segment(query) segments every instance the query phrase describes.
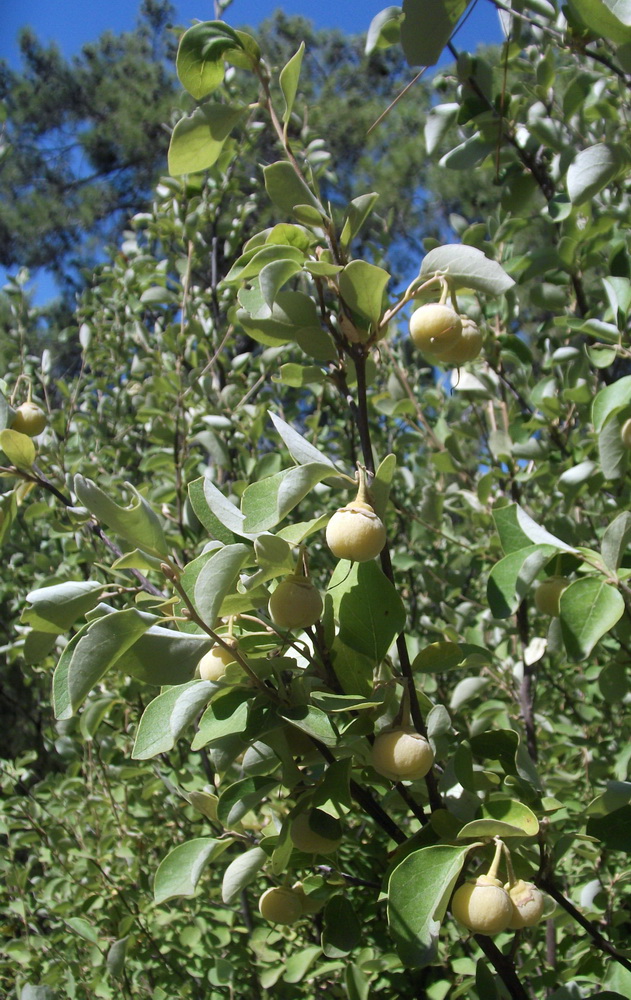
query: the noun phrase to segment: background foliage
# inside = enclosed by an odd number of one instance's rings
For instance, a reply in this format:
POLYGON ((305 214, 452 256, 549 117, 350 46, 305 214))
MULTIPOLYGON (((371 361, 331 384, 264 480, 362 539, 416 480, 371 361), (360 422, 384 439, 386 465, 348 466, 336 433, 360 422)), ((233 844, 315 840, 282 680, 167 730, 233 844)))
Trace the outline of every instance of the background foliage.
POLYGON ((8 995, 28 998, 133 996, 360 997, 629 996, 629 650, 628 453, 619 431, 630 415, 627 96, 629 28, 600 0, 559 12, 539 2, 513 11, 502 51, 455 56, 454 67, 415 87, 366 139, 365 132, 408 78, 398 42, 412 64, 434 62, 450 34, 438 17, 417 52, 416 4, 389 10, 370 27, 367 58, 358 43, 279 17, 252 42, 222 26, 204 29, 222 50, 214 58, 192 54, 218 76, 215 92, 180 96, 162 63, 168 52, 163 5, 145 6, 146 26, 128 40, 104 40, 71 69, 30 40, 26 78, 8 80, 11 153, 1 179, 14 193, 31 185, 49 140, 34 123, 43 117, 37 73, 64 82, 70 127, 94 163, 97 181, 51 173, 46 212, 5 219, 15 265, 79 254, 105 221, 133 211, 122 237, 88 279, 71 320, 32 309, 19 271, 2 292, 5 428, 30 384, 50 423, 34 449, 12 431, 2 431, 3 652, 2 833, 6 846, 0 975, 8 995), (547 890, 549 920, 530 930, 474 939, 444 911, 456 878, 483 870, 498 832, 510 839, 516 871, 547 890), (461 309, 486 331, 483 356, 460 370, 447 371, 424 360, 406 336, 413 291, 446 265, 461 309), (381 563, 337 564, 323 542, 326 517, 351 497, 356 463, 378 469, 372 497, 388 528, 389 548, 381 563), (405 692, 415 726, 430 737, 438 762, 428 781, 394 784, 370 767, 370 739, 396 718, 405 692), (323 624, 289 639, 270 628, 267 594, 291 568, 305 539, 312 577, 328 598, 323 624), (291 849, 287 820, 310 802, 343 818, 344 840, 335 855, 310 857, 291 849), (246 611, 236 630, 249 675, 234 666, 220 685, 192 679, 218 617, 246 611), (263 888, 299 878, 326 908, 290 927, 271 927, 255 906, 263 888), (117 126, 97 124, 103 69, 120 98, 130 65, 139 76, 132 108, 115 101, 117 126), (569 578, 558 618, 542 615, 532 600, 535 584, 553 573, 569 578), (164 121, 175 127, 170 145, 186 168, 152 183, 164 121), (69 227, 51 217, 59 184, 86 192, 69 227), (190 172, 190 122, 209 120, 202 172, 190 172), (232 129, 219 137, 212 123, 226 106, 238 109, 232 129), (94 102, 78 116, 71 104, 79 93, 94 102), (161 90, 149 115, 146 86, 161 90))

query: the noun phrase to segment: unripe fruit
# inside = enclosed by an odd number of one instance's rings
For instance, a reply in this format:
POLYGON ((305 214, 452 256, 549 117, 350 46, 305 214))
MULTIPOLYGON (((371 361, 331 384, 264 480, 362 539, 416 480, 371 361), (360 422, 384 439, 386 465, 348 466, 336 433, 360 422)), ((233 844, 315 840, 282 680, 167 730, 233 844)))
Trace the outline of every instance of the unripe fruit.
POLYGON ((343 831, 339 821, 323 811, 318 809, 311 809, 297 815, 291 823, 290 832, 291 840, 297 849, 306 853, 326 854, 335 851, 339 846, 342 840, 343 831), (317 825, 317 830, 312 827, 317 825))
POLYGON ((302 883, 298 881, 292 886, 292 890, 299 896, 301 902, 303 914, 314 914, 319 912, 322 908, 324 904, 324 900, 317 900, 305 893, 302 883))
POLYGON ((483 337, 476 323, 465 316, 462 320, 462 333, 458 340, 450 347, 433 355, 440 363, 458 366, 471 361, 478 357, 482 349, 483 337))
POLYGON ((421 779, 428 773, 434 763, 434 754, 427 740, 413 729, 407 728, 400 728, 380 733, 377 737, 372 748, 371 764, 377 772, 395 781, 421 779))
POLYGON ((41 408, 31 401, 27 401, 17 407, 13 420, 11 424, 11 429, 34 438, 43 431, 47 424, 47 416, 41 408))
POLYGON ((462 324, 460 316, 449 306, 438 303, 429 303, 419 307, 412 315, 410 322, 410 334, 415 345, 422 353, 432 356, 436 356, 455 345, 462 333, 462 324))
POLYGON ((551 616, 557 617, 560 612, 560 599, 562 592, 566 589, 570 582, 566 577, 560 576, 552 576, 541 582, 535 591, 534 598, 535 606, 540 613, 551 616))
POLYGON ((545 900, 543 893, 533 884, 519 879, 511 886, 507 883, 504 887, 508 892, 513 908, 512 917, 508 927, 514 930, 533 926, 539 922, 543 913, 545 900))
POLYGON ((320 619, 323 609, 323 603, 321 595, 309 578, 297 575, 292 575, 281 581, 271 596, 268 605, 269 616, 276 625, 282 628, 306 628, 312 626, 320 619))
POLYGON ((266 890, 259 899, 259 910, 264 919, 272 923, 288 925, 297 921, 303 914, 302 902, 299 894, 290 888, 280 887, 273 887, 266 890))
POLYGON ((326 541, 333 554, 337 557, 355 562, 361 562, 371 560, 380 553, 386 543, 386 532, 384 524, 369 504, 359 500, 355 500, 335 512, 328 523, 326 531, 326 541))
POLYGON ((620 434, 622 445, 627 449, 631 449, 631 418, 628 418, 623 424, 621 428, 620 434))
MULTIPOLYGON (((222 646, 217 644, 200 659, 198 666, 200 678, 207 681, 218 681, 224 676, 227 666, 236 661, 233 652, 226 649, 222 646)), ((234 644, 236 650, 236 640, 225 640, 230 645, 234 644)))
POLYGON ((451 910, 455 919, 475 933, 488 934, 500 933, 508 928, 513 915, 513 904, 510 897, 498 880, 489 876, 480 876, 474 883, 468 882, 458 888, 452 898, 451 910))

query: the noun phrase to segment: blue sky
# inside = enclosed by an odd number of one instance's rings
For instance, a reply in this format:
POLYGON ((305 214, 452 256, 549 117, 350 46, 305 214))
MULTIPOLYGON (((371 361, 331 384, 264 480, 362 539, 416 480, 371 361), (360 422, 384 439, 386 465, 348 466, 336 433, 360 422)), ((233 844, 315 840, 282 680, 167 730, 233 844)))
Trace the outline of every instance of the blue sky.
MULTIPOLYGON (((29 26, 43 43, 55 42, 67 57, 77 54, 85 43, 93 40, 106 30, 116 33, 133 30, 141 0, 100 0, 94 3, 83 0, 0 0, 0 57, 17 69, 20 64, 17 34, 22 27, 29 26)), ((315 3, 302 0, 234 0, 223 16, 230 24, 254 26, 281 7, 285 13, 306 16, 319 27, 338 28, 348 33, 365 33, 374 15, 388 5, 388 0, 319 0, 315 3)), ((454 43, 458 49, 473 51, 479 44, 503 41, 496 10, 489 0, 476 0, 464 24, 458 31, 454 43)), ((195 20, 213 19, 213 0, 175 0, 176 23, 186 27, 195 20)), ((41 272, 32 279, 36 303, 42 304, 55 295, 56 287, 48 274, 41 272)), ((7 273, 0 267, 0 285, 7 273)), ((448 54, 443 61, 452 61, 448 54)))
MULTIPOLYGON (((16 38, 19 28, 29 25, 43 41, 55 41, 67 56, 78 52, 82 45, 108 29, 117 32, 133 29, 140 0, 101 0, 97 3, 84 0, 0 0, 0 56, 16 66, 18 57, 16 38)), ((350 33, 362 33, 366 31, 372 17, 388 4, 388 0, 319 0, 315 3, 304 0, 234 0, 225 13, 225 20, 234 25, 255 25, 281 7, 288 14, 298 14, 310 18, 319 27, 336 27, 350 33)), ((499 42, 501 37, 496 10, 489 0, 478 0, 455 40, 458 48, 472 50, 480 43, 499 42)), ((186 26, 196 19, 202 20, 214 17, 212 0, 176 0, 177 22, 186 26)))

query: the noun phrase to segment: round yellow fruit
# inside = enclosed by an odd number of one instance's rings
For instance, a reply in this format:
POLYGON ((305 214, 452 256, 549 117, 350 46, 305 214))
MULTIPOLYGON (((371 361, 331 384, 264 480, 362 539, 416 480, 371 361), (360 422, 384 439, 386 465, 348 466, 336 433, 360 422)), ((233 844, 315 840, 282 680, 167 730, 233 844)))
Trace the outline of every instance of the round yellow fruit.
POLYGON ((379 733, 373 745, 371 759, 372 765, 377 772, 395 781, 406 780, 414 780, 422 778, 430 771, 434 761, 434 754, 427 740, 413 729, 407 728, 401 728, 379 733))
POLYGON ((293 575, 281 581, 269 599, 268 609, 269 615, 274 624, 282 628, 306 628, 315 624, 321 617, 323 610, 323 602, 319 591, 309 579, 303 576, 293 575))
POLYGON ((226 649, 222 646, 216 643, 200 660, 198 666, 200 678, 207 681, 218 681, 224 676, 227 666, 236 661, 233 652, 226 649))
POLYGON ((458 366, 471 361, 478 357, 481 351, 483 342, 483 336, 476 323, 465 316, 462 320, 462 333, 455 343, 450 347, 435 354, 434 357, 442 364, 458 366))
POLYGON ((551 576, 540 583, 535 591, 534 598, 535 606, 540 613, 551 616, 557 617, 560 612, 560 599, 562 592, 566 589, 570 582, 566 577, 560 576, 551 576))
POLYGON ((621 428, 620 435, 621 441, 623 445, 626 449, 631 449, 631 418, 628 418, 623 424, 621 428))
POLYGON ((259 899, 259 911, 264 918, 271 923, 288 925, 297 921, 304 914, 300 895, 292 889, 284 887, 273 887, 266 890, 259 899))
POLYGON ((317 809, 310 809, 297 815, 292 822, 290 828, 290 835, 292 842, 297 849, 306 853, 326 854, 335 851, 339 846, 342 840, 342 827, 338 820, 321 810, 317 809), (314 829, 312 824, 316 825, 318 829, 314 829))
POLYGON ((41 408, 31 401, 28 401, 17 407, 11 426, 11 429, 23 434, 33 437, 38 436, 45 428, 47 424, 47 416, 41 408))
POLYGON ((377 556, 384 547, 386 540, 385 526, 369 504, 359 500, 355 500, 334 513, 326 528, 326 540, 329 548, 336 557, 357 562, 367 561, 377 556))
POLYGON ((462 335, 462 322, 458 313, 450 306, 438 303, 429 303, 419 307, 412 315, 410 321, 410 335, 416 347, 424 354, 431 356, 436 356, 455 345, 462 335))
POLYGON ((513 904, 509 895, 498 880, 487 876, 481 876, 474 882, 467 882, 456 890, 451 903, 451 910, 455 919, 473 932, 487 935, 500 933, 508 928, 513 916, 513 904))
POLYGON ((511 900, 513 908, 512 917, 508 927, 514 930, 533 926, 539 922, 543 914, 545 898, 542 892, 533 884, 519 879, 510 887, 508 883, 504 887, 507 891, 511 900))

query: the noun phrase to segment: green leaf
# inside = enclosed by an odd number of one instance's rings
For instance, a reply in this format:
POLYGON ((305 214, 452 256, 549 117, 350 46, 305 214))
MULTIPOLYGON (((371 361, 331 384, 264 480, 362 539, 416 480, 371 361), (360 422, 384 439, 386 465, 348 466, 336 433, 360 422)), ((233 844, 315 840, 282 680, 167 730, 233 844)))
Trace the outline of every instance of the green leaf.
POLYGON ((247 725, 249 702, 252 696, 251 692, 241 689, 229 689, 215 697, 204 713, 200 720, 198 730, 191 745, 193 751, 231 735, 244 732, 247 725))
POLYGON ((563 639, 568 655, 577 660, 585 659, 602 636, 608 632, 621 618, 625 609, 624 600, 619 592, 601 579, 585 578, 573 582, 563 591, 560 601, 560 622, 563 639))
POLYGON ((305 260, 305 253, 301 248, 291 245, 285 245, 275 242, 245 253, 233 264, 224 280, 228 283, 239 284, 258 276, 270 263, 287 262, 292 261, 298 265, 297 270, 301 267, 305 260))
POLYGON ((494 618, 501 619, 514 614, 529 590, 533 582, 541 571, 558 551, 554 545, 531 545, 510 553, 498 562, 491 571, 487 585, 487 598, 494 618))
POLYGON ((225 32, 218 22, 205 22, 193 26, 181 36, 176 61, 177 74, 182 85, 196 100, 200 100, 218 87, 224 80, 224 66, 223 55, 229 50, 239 46, 238 38, 233 31, 225 32))
POLYGON ((381 317, 383 309, 383 294, 390 277, 389 273, 381 268, 362 260, 354 260, 345 266, 339 277, 339 287, 341 296, 348 307, 368 320, 376 327, 381 317))
MULTIPOLYGON (((567 172, 567 189, 572 203, 578 205, 590 200, 621 172, 626 159, 618 147, 604 143, 599 143, 586 149, 580 151, 570 165, 567 172)), ((628 35, 631 40, 631 27, 628 35)))
POLYGON ((318 449, 293 427, 270 410, 267 411, 277 431, 287 448, 291 456, 298 464, 317 463, 327 464, 336 469, 331 459, 318 449))
POLYGON ((438 273, 446 275, 454 288, 463 287, 473 289, 492 296, 501 295, 508 291, 515 283, 498 262, 488 259, 483 252, 472 246, 456 244, 448 244, 433 249, 424 257, 420 271, 420 278, 427 279, 438 273))
POLYGON ((10 463, 19 469, 28 469, 32 467, 36 457, 36 448, 31 438, 25 434, 10 429, 0 430, 0 448, 5 454, 10 463))
POLYGON ((331 650, 335 675, 343 691, 348 694, 359 695, 365 697, 371 697, 373 690, 373 664, 371 659, 346 646, 336 637, 331 650))
POLYGON ((392 871, 388 885, 388 919, 399 956, 405 966, 423 968, 436 959, 439 928, 455 884, 464 864, 469 847, 430 846, 409 854, 392 871))
POLYGON ((318 740, 326 746, 336 746, 339 741, 339 735, 333 723, 327 714, 316 707, 311 705, 302 705, 290 708, 280 713, 283 718, 297 728, 318 740))
POLYGON ((482 817, 469 823, 462 827, 458 834, 458 839, 488 837, 495 837, 536 836, 539 829, 539 823, 537 817, 529 808, 518 801, 504 798, 490 799, 482 808, 482 817))
POLYGON ((58 1000, 58 994, 49 987, 45 985, 36 985, 26 984, 22 989, 20 995, 20 1000, 58 1000))
POLYGON ((599 37, 603 36, 608 39, 621 45, 631 42, 631 3, 627 0, 569 0, 570 9, 577 14, 581 21, 599 37))
POLYGON ((618 570, 631 541, 631 512, 623 511, 610 523, 604 533, 601 543, 601 552, 605 565, 614 572, 618 570))
POLYGON ((181 632, 171 628, 156 625, 150 627, 133 645, 123 653, 117 663, 117 669, 149 684, 161 686, 166 685, 178 685, 189 682, 193 678, 196 667, 202 655, 208 650, 210 643, 208 637, 199 635, 181 632))
POLYGON ((560 551, 575 553, 574 549, 539 525, 517 504, 508 504, 502 507, 493 508, 493 516, 500 538, 505 553, 509 554, 530 545, 549 545, 560 551))
POLYGON ((222 886, 222 901, 229 905, 235 902, 244 888, 248 886, 256 877, 258 872, 263 866, 267 859, 267 854, 259 847, 255 847, 236 858, 228 866, 224 874, 222 886))
POLYGON ((171 137, 168 154, 168 168, 171 175, 175 176, 202 171, 212 166, 220 156, 225 142, 233 129, 246 113, 248 108, 219 104, 212 104, 196 109, 191 116, 182 119, 175 125, 171 137))
POLYGON ((592 410, 592 421, 597 432, 601 431, 605 425, 622 409, 631 404, 631 375, 628 375, 607 386, 600 391, 594 399, 592 410))
POLYGON ((438 641, 422 649, 415 658, 412 664, 412 672, 433 673, 443 673, 460 667, 466 660, 470 660, 472 664, 492 661, 492 654, 482 647, 470 644, 460 644, 444 641, 438 641))
POLYGON ((128 935, 112 943, 108 951, 106 959, 106 967, 109 974, 113 977, 119 979, 123 977, 124 973, 128 944, 130 939, 128 935))
POLYGON ((64 920, 66 925, 70 927, 77 935, 95 945, 99 945, 99 934, 94 930, 94 925, 85 919, 80 917, 69 917, 64 920))
POLYGON ((201 619, 210 627, 214 628, 223 600, 234 587, 239 573, 245 562, 251 555, 251 548, 239 543, 224 547, 214 554, 202 568, 195 583, 194 592, 194 605, 201 619))
POLYGON ((289 983, 297 983, 301 981, 312 966, 315 959, 321 955, 322 951, 321 947, 316 945, 311 945, 296 952, 293 952, 285 962, 285 972, 283 976, 283 981, 289 983))
POLYGON ((234 535, 251 539, 255 538, 256 534, 247 533, 243 529, 245 518, 239 509, 227 499, 213 483, 209 477, 205 476, 203 480, 203 490, 204 498, 213 517, 230 532, 234 535))
POLYGON ((127 948, 130 936, 126 936, 118 940, 113 943, 108 951, 106 962, 106 966, 109 974, 115 978, 122 978, 124 971, 127 948))
POLYGON ((404 17, 401 27, 401 43, 408 64, 414 66, 431 66, 435 65, 461 17, 468 5, 469 0, 403 0, 402 8, 404 17))
POLYGON ((295 388, 302 388, 309 385, 323 384, 326 380, 326 375, 321 368, 314 366, 306 366, 293 363, 287 363, 280 366, 278 374, 272 374, 272 381, 295 388))
POLYGON ((156 617, 138 612, 134 607, 104 615, 89 624, 85 631, 81 631, 78 642, 73 646, 72 657, 65 672, 65 684, 67 692, 63 714, 56 717, 61 718, 69 718, 78 708, 95 685, 123 654, 149 627, 156 617))
POLYGON ((377 192, 372 192, 360 196, 354 199, 349 203, 340 239, 341 248, 348 249, 352 241, 359 233, 365 221, 371 212, 379 196, 377 192))
POLYGON ((346 895, 336 894, 327 901, 323 913, 322 948, 325 955, 330 958, 340 958, 346 956, 360 944, 362 937, 362 929, 351 903, 346 895))
POLYGON ((298 175, 290 163, 280 161, 263 168, 265 186, 271 201, 283 212, 296 214, 297 206, 308 206, 315 210, 319 222, 326 218, 326 214, 322 205, 304 181, 298 175))
POLYGON ((278 786, 279 780, 272 777, 258 775, 245 778, 228 786, 221 792, 217 805, 217 819, 227 828, 232 828, 251 809, 258 805, 263 799, 267 798, 272 789, 278 786))
POLYGON ((78 618, 82 617, 97 604, 104 589, 104 584, 92 581, 67 581, 34 590, 27 594, 26 599, 33 607, 24 610, 21 620, 42 631, 58 634, 67 631, 78 618))
POLYGON ((154 887, 154 902, 158 905, 177 897, 192 897, 205 867, 229 845, 228 841, 222 842, 210 837, 203 837, 189 841, 174 848, 161 862, 155 874, 154 887))
MULTIPOLYGON (((194 513, 211 537, 227 545, 235 542, 235 534, 225 526, 212 510, 206 497, 204 488, 207 477, 203 476, 189 483, 188 488, 189 497, 194 513)), ((221 499, 218 503, 221 508, 231 512, 230 507, 234 512, 233 523, 240 525, 243 521, 239 511, 213 486, 212 488, 221 499)))
POLYGON ((259 276, 259 284, 265 301, 271 310, 276 299, 277 294, 290 278, 294 276, 298 271, 301 271, 301 265, 292 260, 283 259, 269 263, 261 269, 259 276))
POLYGON ((381 663, 394 639, 404 629, 406 616, 403 603, 396 589, 374 560, 352 564, 345 560, 340 560, 329 582, 328 596, 332 599, 335 615, 340 624, 339 640, 347 646, 368 657, 376 664, 381 663))
POLYGON ((439 167, 455 170, 469 170, 479 164, 492 152, 496 149, 496 144, 486 140, 476 133, 443 155, 439 161, 439 167))
POLYGON ((438 147, 451 126, 455 124, 460 107, 456 102, 437 105, 430 109, 425 122, 424 135, 427 154, 431 156, 438 147))
POLYGON ((631 853, 631 805, 626 805, 602 817, 593 817, 588 820, 586 829, 587 835, 596 837, 607 849, 631 853))
POLYGON ((75 491, 80 502, 99 520, 131 544, 154 555, 163 556, 167 555, 168 551, 160 519, 142 495, 129 483, 124 484, 134 497, 126 507, 122 507, 109 498, 92 480, 76 474, 74 482, 75 491))
MULTIPOLYGON (((132 755, 133 759, 145 760, 170 751, 182 733, 204 707, 216 689, 216 685, 205 681, 193 681, 182 685, 177 685, 169 688, 151 701, 144 711, 139 723, 132 755)), ((211 643, 207 643, 206 648, 210 648, 211 643)))
POLYGON ((368 29, 365 47, 365 54, 369 55, 377 49, 385 49, 400 41, 401 31, 400 27, 403 20, 401 7, 391 6, 379 12, 372 20, 368 29))
POLYGON ((281 522, 313 488, 324 479, 331 477, 332 471, 330 464, 311 463, 288 469, 259 481, 247 487, 242 498, 242 510, 245 517, 244 526, 250 532, 260 532, 269 530, 281 522))
POLYGON ((288 123, 290 119, 297 91, 305 45, 304 40, 300 45, 297 51, 283 68, 279 76, 279 81, 285 102, 285 111, 283 115, 283 122, 288 123))
POLYGON ((396 456, 393 454, 388 454, 380 463, 370 487, 373 508, 379 517, 383 519, 385 515, 391 487, 397 464, 396 456))

